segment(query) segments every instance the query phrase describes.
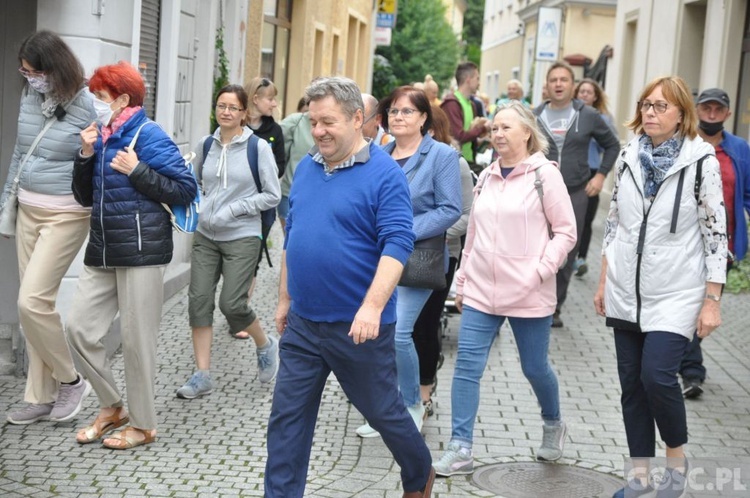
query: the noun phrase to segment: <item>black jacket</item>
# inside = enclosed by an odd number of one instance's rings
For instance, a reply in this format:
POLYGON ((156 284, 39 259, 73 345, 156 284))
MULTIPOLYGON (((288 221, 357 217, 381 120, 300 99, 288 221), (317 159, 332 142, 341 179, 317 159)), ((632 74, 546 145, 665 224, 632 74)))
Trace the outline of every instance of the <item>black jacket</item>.
POLYGON ((285 168, 286 160, 285 153, 283 132, 279 124, 270 116, 262 116, 261 125, 257 130, 253 129, 254 133, 260 138, 264 139, 271 145, 278 171, 278 177, 282 178, 285 168))

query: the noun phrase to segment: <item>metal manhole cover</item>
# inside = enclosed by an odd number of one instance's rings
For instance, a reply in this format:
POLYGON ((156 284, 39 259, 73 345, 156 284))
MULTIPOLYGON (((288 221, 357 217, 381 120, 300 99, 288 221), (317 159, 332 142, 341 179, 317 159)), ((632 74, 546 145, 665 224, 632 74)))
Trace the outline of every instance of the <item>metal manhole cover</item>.
POLYGON ((507 463, 482 466, 475 470, 472 480, 475 485, 505 498, 538 498, 544 496, 558 498, 589 498, 610 497, 625 484, 614 476, 586 469, 557 464, 529 463, 507 463))

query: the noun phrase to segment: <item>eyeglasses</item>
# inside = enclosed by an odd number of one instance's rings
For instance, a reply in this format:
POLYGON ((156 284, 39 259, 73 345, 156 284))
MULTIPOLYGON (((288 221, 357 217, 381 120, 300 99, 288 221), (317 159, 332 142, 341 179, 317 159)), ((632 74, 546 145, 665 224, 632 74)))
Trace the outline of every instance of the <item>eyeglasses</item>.
POLYGON ((260 87, 264 87, 272 85, 270 80, 266 78, 262 78, 260 87))
POLYGON ((395 108, 387 108, 386 113, 391 117, 396 117, 400 113, 405 117, 409 117, 418 112, 416 109, 408 108, 399 109, 395 108))
POLYGON ((31 77, 40 76, 44 75, 44 71, 30 70, 22 66, 18 68, 18 70, 23 76, 27 77, 31 77))
POLYGON ((659 102, 653 103, 646 101, 640 101, 639 104, 640 111, 644 113, 648 112, 649 108, 653 107, 655 114, 664 114, 668 108, 669 104, 664 102, 659 102))
POLYGON ((369 122, 377 116, 377 111, 376 111, 370 115, 364 120, 363 124, 367 124, 369 122))
POLYGON ((245 110, 241 108, 233 105, 229 106, 225 104, 217 104, 216 106, 216 110, 220 112, 223 112, 228 110, 230 113, 236 113, 245 110))

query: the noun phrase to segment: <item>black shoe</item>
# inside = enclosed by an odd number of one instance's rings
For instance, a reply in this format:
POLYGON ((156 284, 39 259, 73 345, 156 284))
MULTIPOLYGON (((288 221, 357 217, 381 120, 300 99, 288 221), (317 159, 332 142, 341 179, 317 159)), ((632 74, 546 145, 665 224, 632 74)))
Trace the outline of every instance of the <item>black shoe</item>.
POLYGON ((551 327, 554 328, 561 328, 564 326, 563 322, 560 317, 560 313, 556 311, 553 315, 551 327))
POLYGON ((703 392, 702 381, 698 379, 691 379, 687 380, 684 380, 683 383, 684 388, 682 392, 683 396, 687 399, 695 399, 701 396, 703 392))

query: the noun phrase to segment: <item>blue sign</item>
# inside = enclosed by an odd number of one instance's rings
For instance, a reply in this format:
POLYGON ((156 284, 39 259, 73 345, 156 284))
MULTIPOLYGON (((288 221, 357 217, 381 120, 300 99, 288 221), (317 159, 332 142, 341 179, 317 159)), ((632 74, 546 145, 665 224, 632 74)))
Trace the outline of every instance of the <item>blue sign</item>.
POLYGON ((376 26, 383 28, 395 28, 395 20, 396 22, 395 14, 377 13, 377 19, 376 26))

